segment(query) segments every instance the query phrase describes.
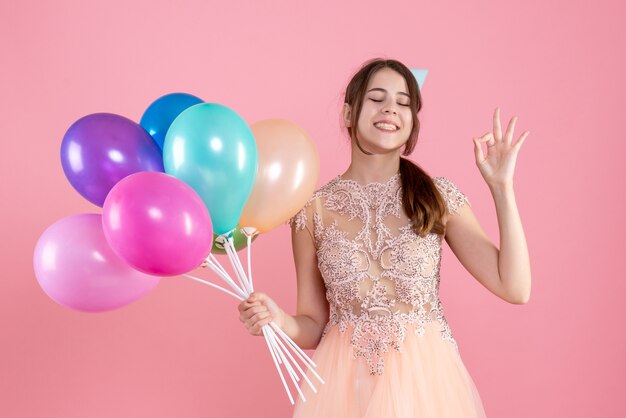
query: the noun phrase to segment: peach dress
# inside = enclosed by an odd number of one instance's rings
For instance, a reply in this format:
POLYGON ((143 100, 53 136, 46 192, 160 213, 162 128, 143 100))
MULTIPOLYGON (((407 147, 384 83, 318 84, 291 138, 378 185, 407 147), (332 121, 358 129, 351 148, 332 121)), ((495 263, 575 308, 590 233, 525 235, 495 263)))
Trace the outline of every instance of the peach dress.
MULTIPOLYGON (((433 233, 421 238, 411 230, 410 222, 402 207, 400 173, 382 183, 371 183, 365 186, 338 176, 316 192, 305 206, 290 222, 296 233, 310 233, 316 248, 319 269, 323 277, 330 308, 330 317, 313 357, 326 384, 319 384, 316 395, 304 381, 300 385, 307 402, 298 398, 293 416, 297 418, 376 418, 443 417, 456 418, 485 416, 480 396, 460 356, 457 345, 446 321, 438 294, 442 244, 442 236, 433 233)), ((446 202, 449 214, 454 215, 463 204, 470 204, 466 197, 448 178, 436 177, 433 181, 446 202)), ((315 380, 309 371, 310 380, 315 380)))

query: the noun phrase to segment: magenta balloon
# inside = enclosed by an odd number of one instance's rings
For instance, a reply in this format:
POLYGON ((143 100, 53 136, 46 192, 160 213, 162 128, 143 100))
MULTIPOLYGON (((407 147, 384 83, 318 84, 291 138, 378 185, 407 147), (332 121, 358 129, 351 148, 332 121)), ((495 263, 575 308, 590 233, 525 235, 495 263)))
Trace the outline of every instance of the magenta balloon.
POLYGON ((82 214, 63 218, 46 229, 37 242, 34 253, 34 270, 39 283, 48 296, 60 304, 79 311, 92 312, 108 311, 122 307, 142 297, 159 283, 160 278, 145 274, 132 268, 116 255, 107 243, 103 233, 101 215, 97 214, 82 214))
POLYGON ((210 215, 202 200, 190 186, 174 177, 164 173, 152 172, 143 172, 130 175, 119 182, 111 189, 104 203, 102 216, 104 233, 110 245, 118 255, 133 267, 146 273, 162 276, 173 276, 188 272, 199 266, 209 254, 213 239, 210 215))

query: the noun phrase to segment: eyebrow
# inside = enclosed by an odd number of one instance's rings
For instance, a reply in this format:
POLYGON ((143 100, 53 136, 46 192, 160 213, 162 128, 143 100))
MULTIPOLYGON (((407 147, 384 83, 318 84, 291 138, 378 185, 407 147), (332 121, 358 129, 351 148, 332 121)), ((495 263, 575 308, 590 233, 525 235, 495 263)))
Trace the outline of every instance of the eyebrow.
MULTIPOLYGON (((388 92, 384 89, 380 88, 371 88, 367 93, 374 91, 380 91, 386 93, 388 92)), ((398 92, 398 94, 404 95, 408 97, 410 97, 409 94, 408 94, 404 92, 398 92)))

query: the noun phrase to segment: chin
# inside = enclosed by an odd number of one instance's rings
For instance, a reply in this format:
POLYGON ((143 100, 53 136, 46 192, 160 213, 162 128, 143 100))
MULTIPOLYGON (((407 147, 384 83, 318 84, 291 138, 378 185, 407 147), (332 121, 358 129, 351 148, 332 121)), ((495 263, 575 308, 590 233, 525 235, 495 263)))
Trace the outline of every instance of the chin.
POLYGON ((404 143, 398 146, 390 148, 390 147, 379 144, 374 144, 370 143, 368 144, 361 144, 364 149, 376 155, 380 155, 395 154, 401 155, 404 143))
POLYGON ((387 154, 397 152, 401 154, 403 148, 408 140, 408 137, 401 141, 397 138, 381 137, 377 131, 365 136, 368 139, 363 139, 363 136, 360 135, 358 139, 361 146, 365 150, 374 154, 387 154))

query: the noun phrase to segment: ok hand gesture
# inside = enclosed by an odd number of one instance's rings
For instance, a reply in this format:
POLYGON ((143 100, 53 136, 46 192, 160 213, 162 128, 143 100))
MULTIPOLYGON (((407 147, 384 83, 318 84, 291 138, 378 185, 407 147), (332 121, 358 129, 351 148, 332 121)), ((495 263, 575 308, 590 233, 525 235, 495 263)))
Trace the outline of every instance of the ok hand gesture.
POLYGON ((493 118, 493 132, 489 132, 478 138, 473 138, 476 163, 483 177, 490 188, 497 187, 507 187, 513 185, 513 176, 518 152, 530 132, 526 131, 522 133, 515 143, 513 143, 513 134, 518 116, 511 118, 503 137, 502 134, 500 120, 500 109, 496 107, 493 118), (487 155, 485 156, 482 149, 481 143, 486 143, 487 147, 487 155))

